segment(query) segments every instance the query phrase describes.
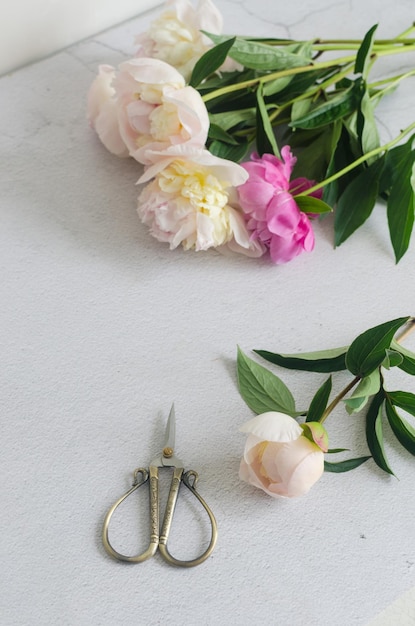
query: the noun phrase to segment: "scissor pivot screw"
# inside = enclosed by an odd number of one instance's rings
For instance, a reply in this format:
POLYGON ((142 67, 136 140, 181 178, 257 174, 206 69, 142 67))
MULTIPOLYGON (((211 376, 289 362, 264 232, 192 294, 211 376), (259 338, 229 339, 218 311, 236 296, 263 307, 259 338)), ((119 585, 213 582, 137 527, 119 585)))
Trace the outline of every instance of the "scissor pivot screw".
POLYGON ((165 447, 163 450, 163 453, 162 453, 165 458, 169 458, 173 456, 174 451, 173 448, 169 447, 165 447))

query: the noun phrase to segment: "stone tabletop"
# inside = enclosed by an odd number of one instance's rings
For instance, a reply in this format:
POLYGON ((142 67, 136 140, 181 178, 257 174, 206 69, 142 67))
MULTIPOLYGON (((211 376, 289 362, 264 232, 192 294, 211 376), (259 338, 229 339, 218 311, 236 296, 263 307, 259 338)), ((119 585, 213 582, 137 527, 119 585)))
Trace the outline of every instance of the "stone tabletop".
MULTIPOLYGON (((370 219, 352 238, 334 251, 331 217, 316 225, 316 249, 283 266, 272 266, 267 260, 170 250, 150 236, 136 214, 140 165, 108 154, 86 122, 85 95, 100 63, 116 64, 134 54, 133 36, 144 30, 159 10, 154 10, 0 79, 1 125, 0 265, 2 269, 0 314, 2 414, 0 574, 2 622, 8 626, 222 625, 363 626, 415 584, 414 518, 415 514, 414 460, 385 433, 388 456, 398 478, 385 476, 371 460, 346 475, 326 474, 303 498, 273 500, 238 479, 238 469, 245 439, 238 427, 253 415, 238 394, 235 368, 236 346, 293 352, 347 345, 360 331, 390 319, 415 313, 415 246, 396 266, 388 236, 384 206, 378 205, 370 219), (133 468, 148 463, 157 450, 172 400, 176 405, 178 455, 200 474, 199 489, 217 516, 219 540, 212 557, 200 567, 184 570, 168 567, 159 556, 134 567, 109 559, 101 544, 101 527, 107 507, 130 486, 133 468)), ((413 2, 401 0, 393 5, 385 0, 284 2, 218 0, 227 32, 263 36, 309 38, 320 36, 361 38, 374 23, 379 23, 379 37, 390 37, 406 29, 414 19, 413 2)), ((380 104, 377 114, 384 142, 414 120, 415 88, 409 80, 380 104)), ((331 447, 350 447, 356 457, 367 453, 362 417, 348 415, 341 406, 327 421, 331 447)), ((171 537, 177 554, 193 556, 207 533, 201 520, 192 525, 193 503, 185 496, 171 537)), ((132 550, 144 544, 147 496, 143 491, 116 522, 125 549, 132 550)), ((278 370, 301 404, 306 404, 326 375, 301 373, 278 370)), ((409 60, 396 58, 385 61, 384 74, 399 71, 409 60)), ((396 388, 408 378, 400 371, 389 372, 396 388)), ((341 371, 336 378, 339 388, 349 381, 341 371)), ((406 343, 415 350, 415 336, 406 343)))

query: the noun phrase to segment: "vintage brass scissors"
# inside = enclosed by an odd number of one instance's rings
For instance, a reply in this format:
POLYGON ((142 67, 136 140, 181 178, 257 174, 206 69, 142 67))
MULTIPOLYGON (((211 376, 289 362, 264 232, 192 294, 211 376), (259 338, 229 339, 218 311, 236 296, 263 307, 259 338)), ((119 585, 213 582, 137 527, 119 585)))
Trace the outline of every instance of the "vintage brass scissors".
POLYGON ((198 565, 205 561, 213 551, 217 538, 217 524, 212 511, 196 489, 198 475, 194 470, 184 471, 184 464, 174 455, 175 433, 175 413, 173 404, 170 412, 166 428, 165 444, 160 455, 156 456, 151 462, 148 468, 137 468, 134 472, 134 480, 132 488, 119 498, 109 510, 104 521, 102 537, 104 546, 108 554, 118 560, 134 563, 140 563, 153 556, 158 548, 165 561, 173 565, 184 567, 190 567, 198 565), (182 481, 202 505, 208 514, 211 526, 211 538, 208 548, 198 557, 191 560, 179 560, 170 554, 167 544, 172 521, 181 483, 182 481), (109 527, 112 515, 120 504, 147 481, 149 482, 150 502, 150 520, 151 528, 150 543, 147 549, 143 553, 133 556, 129 556, 121 554, 113 548, 109 540, 109 527), (164 467, 173 468, 173 474, 160 535, 159 533, 159 490, 158 486, 159 474, 159 469, 164 467))

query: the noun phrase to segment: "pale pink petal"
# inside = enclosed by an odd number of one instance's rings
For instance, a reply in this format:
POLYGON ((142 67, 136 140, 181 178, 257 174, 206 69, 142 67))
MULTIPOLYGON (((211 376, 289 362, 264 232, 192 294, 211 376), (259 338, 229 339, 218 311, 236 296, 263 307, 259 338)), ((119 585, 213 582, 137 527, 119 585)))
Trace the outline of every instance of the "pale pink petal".
POLYGON ((226 181, 229 186, 238 186, 242 184, 246 181, 248 175, 242 167, 234 162, 217 157, 205 149, 187 144, 180 144, 182 145, 172 146, 163 151, 148 151, 147 156, 152 163, 146 170, 137 182, 140 183, 146 182, 155 176, 163 169, 176 160, 184 160, 196 163, 211 168, 213 173, 219 180, 226 181))
POLYGON ((278 442, 286 442, 295 440, 303 433, 302 429, 295 419, 284 413, 271 411, 258 415, 247 422, 240 428, 241 431, 252 434, 262 440, 278 442))
POLYGON ((118 156, 123 157, 128 156, 128 151, 120 131, 119 124, 119 109, 114 89, 112 86, 115 74, 114 67, 107 65, 101 65, 97 76, 91 85, 88 95, 87 106, 87 115, 91 125, 95 130, 102 143, 109 151, 118 156))
POLYGON ((172 92, 165 97, 165 101, 177 105, 178 115, 180 121, 190 138, 191 143, 203 147, 205 145, 210 125, 208 113, 205 105, 198 91, 190 86, 185 87, 185 88, 172 92))
POLYGON ((134 58, 124 62, 119 65, 119 69, 121 73, 127 73, 137 82, 151 85, 152 84, 162 85, 165 84, 173 84, 179 87, 185 87, 185 82, 183 76, 173 67, 167 63, 158 59, 143 57, 145 58, 134 58))
POLYGON ((200 0, 197 8, 198 24, 199 30, 203 30, 215 34, 219 34, 222 32, 223 24, 223 19, 221 14, 211 0, 200 0))
POLYGON ((123 139, 120 133, 117 105, 112 101, 108 101, 102 108, 100 113, 95 119, 94 128, 103 145, 112 153, 120 157, 129 157, 129 152, 123 139))
POLYGON ((221 246, 218 250, 223 253, 225 247, 233 252, 241 253, 247 256, 254 258, 262 256, 266 252, 266 247, 258 241, 252 239, 247 229, 245 221, 242 215, 235 209, 229 206, 229 217, 233 238, 225 246, 221 246))
POLYGON ((296 441, 281 447, 278 453, 278 464, 282 478, 282 480, 286 487, 288 497, 293 497, 301 495, 309 491, 311 487, 322 475, 324 471, 324 454, 316 445, 304 437, 300 437, 296 441))
POLYGON ((104 104, 113 99, 115 95, 115 91, 112 86, 112 82, 115 76, 115 69, 109 65, 100 65, 98 69, 98 74, 93 81, 89 89, 87 99, 87 117, 92 126, 95 127, 95 120, 99 114, 104 104))

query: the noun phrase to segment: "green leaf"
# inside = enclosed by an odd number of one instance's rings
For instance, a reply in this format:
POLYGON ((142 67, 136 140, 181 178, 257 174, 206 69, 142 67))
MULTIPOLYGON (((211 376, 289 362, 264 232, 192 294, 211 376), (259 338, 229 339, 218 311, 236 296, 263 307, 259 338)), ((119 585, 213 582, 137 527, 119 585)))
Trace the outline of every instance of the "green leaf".
POLYGON ((297 128, 316 128, 321 127, 343 118, 355 111, 358 106, 362 96, 362 80, 357 78, 352 87, 332 96, 325 102, 312 109, 303 117, 294 121, 290 122, 289 126, 297 128))
MULTIPOLYGON (((381 146, 374 111, 374 104, 366 90, 361 100, 357 115, 357 131, 363 155, 381 146)), ((367 163, 371 164, 374 160, 368 160, 367 163)))
MULTIPOLYGON (((322 128, 311 130, 298 129, 289 136, 287 143, 293 147, 298 137, 299 143, 299 150, 294 152, 297 159, 294 169, 293 178, 298 177, 305 177, 311 180, 321 181, 328 176, 328 168, 339 140, 342 126, 341 122, 338 121, 322 128)), ((325 199, 324 201, 330 206, 333 206, 325 199)))
POLYGON ((386 414, 392 430, 395 436, 401 444, 404 447, 413 455, 415 456, 415 428, 397 413, 393 405, 387 397, 386 402, 386 414))
POLYGON ((321 214, 328 213, 333 211, 332 207, 331 207, 323 201, 312 196, 303 195, 294 196, 294 199, 299 208, 302 212, 314 214, 321 214))
POLYGON ((356 56, 355 67, 354 69, 355 73, 361 73, 365 79, 367 77, 370 66, 370 58, 372 51, 375 33, 377 29, 378 25, 376 24, 366 33, 363 39, 356 56))
POLYGON ((283 76, 285 77, 278 78, 274 80, 263 83, 263 94, 268 97, 279 93, 285 89, 293 79, 293 76, 283 76))
POLYGON ((356 458, 349 459, 335 463, 324 461, 324 470, 328 472, 339 473, 343 473, 352 470, 356 468, 365 462, 372 457, 370 456, 364 456, 356 458))
POLYGON ((261 350, 254 350, 254 352, 269 362, 279 365, 286 368, 324 373, 329 373, 346 369, 345 358, 347 347, 306 353, 294 354, 287 354, 277 353, 261 350))
POLYGON ((381 324, 370 329, 361 334, 353 341, 348 350, 346 356, 346 366, 349 371, 357 376, 364 377, 369 375, 381 364, 385 357, 387 349, 391 347, 391 342, 396 331, 410 319, 410 316, 400 318, 381 324))
POLYGON ((415 166, 415 151, 411 151, 404 160, 400 171, 392 185, 387 204, 387 213, 390 236, 395 255, 396 262, 397 264, 407 250, 409 245, 414 222, 415 196, 414 188, 415 166))
POLYGON ((220 127, 224 130, 227 131, 240 124, 255 125, 255 108, 249 108, 247 109, 223 112, 218 114, 209 114, 210 123, 220 127))
POLYGON ((259 414, 269 411, 279 411, 292 416, 300 415, 295 409, 295 401, 288 387, 274 374, 251 359, 238 348, 237 364, 238 384, 241 395, 247 404, 255 413, 259 414))
POLYGON ((215 140, 210 143, 209 147, 209 151, 216 156, 229 160, 236 162, 240 162, 246 155, 248 151, 249 146, 249 142, 244 142, 237 145, 231 145, 218 140, 215 140))
POLYGON ((291 81, 289 84, 278 96, 281 102, 288 101, 292 101, 297 96, 304 95, 308 88, 314 89, 315 84, 318 80, 322 80, 330 75, 331 70, 323 69, 325 70, 316 70, 300 73, 293 76, 291 81))
MULTIPOLYGON (((341 134, 336 144, 335 149, 329 162, 328 168, 325 177, 327 178, 351 164, 357 157, 354 151, 354 140, 344 123, 339 122, 341 129, 341 134)), ((357 176, 365 169, 362 165, 353 169, 323 188, 323 200, 331 206, 335 206, 337 201, 344 191, 357 176)))
POLYGON ((361 380, 350 397, 344 400, 348 413, 351 414, 360 411, 365 406, 368 401, 370 396, 375 394, 379 391, 381 383, 380 370, 377 368, 367 376, 361 379, 361 380))
POLYGON ((403 362, 397 366, 407 373, 411 375, 415 375, 415 353, 400 345, 397 341, 393 340, 391 343, 391 348, 397 351, 403 358, 403 362))
POLYGON ((398 366, 403 362, 403 355, 398 352, 394 350, 387 349, 385 359, 383 360, 381 366, 389 370, 390 368, 398 366))
POLYGON ((215 72, 224 62, 228 55, 228 54, 234 43, 236 38, 234 37, 222 42, 209 50, 198 60, 193 69, 191 77, 189 81, 189 85, 195 88, 206 78, 215 72))
POLYGON ((267 108, 264 101, 261 84, 259 85, 256 93, 257 99, 257 131, 256 140, 258 153, 261 157, 265 153, 270 153, 279 157, 280 155, 273 129, 269 118, 267 108))
POLYGON ((380 158, 367 168, 362 171, 349 185, 342 194, 338 201, 335 213, 334 225, 335 237, 335 245, 338 246, 343 242, 368 219, 375 205, 378 196, 379 182, 380 176, 383 168, 384 160, 380 158))
POLYGON ((388 392, 387 395, 391 402, 395 405, 403 409, 409 413, 415 416, 415 394, 410 392, 398 391, 394 391, 392 392, 388 392))
POLYGON ((383 390, 380 390, 373 399, 369 407, 366 418, 366 436, 369 449, 377 465, 384 471, 394 476, 393 472, 390 468, 385 453, 383 442, 383 436, 381 416, 382 405, 385 398, 383 390))
POLYGON ((238 141, 236 141, 232 135, 219 126, 213 123, 211 123, 209 127, 209 138, 213 140, 217 140, 233 145, 239 145, 238 141))
POLYGON ((396 146, 388 151, 385 158, 385 166, 380 181, 380 193, 387 193, 389 194, 392 187, 400 178, 402 167, 403 167, 408 156, 412 151, 412 145, 415 139, 415 135, 412 135, 406 143, 396 146))
POLYGON ((296 100, 293 104, 291 108, 291 122, 294 123, 298 119, 300 119, 306 115, 309 111, 312 105, 313 99, 310 97, 306 99, 296 100))
POLYGON ((369 400, 369 396, 362 396, 355 398, 351 398, 344 401, 346 405, 346 409, 349 415, 355 413, 356 413, 362 410, 369 400))
POLYGON ((326 452, 329 454, 333 454, 346 451, 350 451, 349 450, 348 448, 332 448, 334 449, 330 449, 326 452))
POLYGON ((332 388, 332 377, 330 376, 317 391, 312 400, 309 409, 308 408, 306 422, 319 422, 327 406, 329 398, 332 388))
POLYGON ((354 398, 364 397, 376 394, 380 390, 381 378, 379 368, 377 368, 368 375, 361 379, 358 385, 354 391, 351 397, 354 398))
MULTIPOLYGON (((235 41, 229 52, 229 56, 244 66, 248 68, 265 71, 269 70, 276 71, 297 67, 306 66, 310 64, 309 58, 298 54, 294 54, 288 51, 283 47, 277 47, 257 42, 239 37, 236 37, 235 41)), ((215 35, 205 31, 201 31, 205 34, 216 44, 229 40, 229 35, 215 35)))

